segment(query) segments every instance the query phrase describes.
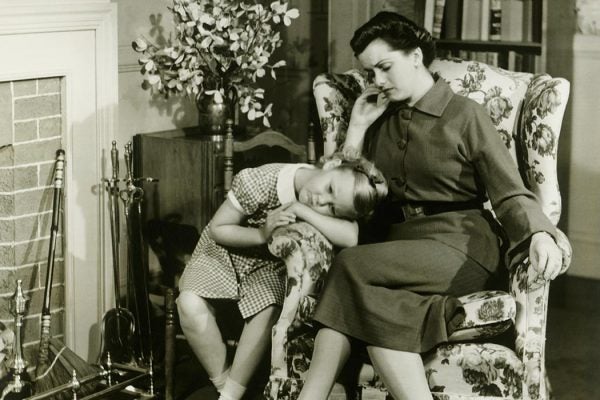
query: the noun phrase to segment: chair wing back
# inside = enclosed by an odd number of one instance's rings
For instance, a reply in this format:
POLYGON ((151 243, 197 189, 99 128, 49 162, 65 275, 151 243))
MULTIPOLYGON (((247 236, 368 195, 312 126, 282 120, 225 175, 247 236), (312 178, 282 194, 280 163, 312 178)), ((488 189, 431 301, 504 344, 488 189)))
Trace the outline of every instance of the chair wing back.
POLYGON ((324 145, 324 155, 330 155, 344 142, 353 104, 358 96, 365 88, 367 84, 366 76, 358 70, 353 69, 341 74, 321 74, 316 77, 313 83, 313 92, 319 117, 324 145))
POLYGON ((562 120, 567 102, 570 87, 569 82, 561 78, 553 78, 546 74, 534 74, 512 72, 473 61, 445 60, 435 60, 430 67, 431 71, 438 74, 447 81, 455 92, 475 100, 486 108, 497 130, 518 166, 526 186, 537 195, 545 213, 556 226, 561 212, 561 199, 558 184, 556 168, 558 142, 562 120))
MULTIPOLYGON (((517 73, 493 67, 475 61, 449 60, 436 59, 430 67, 431 71, 447 81, 452 89, 457 93, 475 100, 486 108, 498 132, 518 166, 525 183, 539 198, 544 211, 554 224, 558 223, 561 210, 561 201, 556 170, 556 162, 558 142, 562 120, 569 93, 569 82, 561 78, 553 78, 546 74, 517 73)), ((355 100, 366 85, 366 77, 359 70, 351 70, 341 74, 321 74, 313 82, 313 90, 323 134, 325 155, 330 154, 344 141, 351 110, 355 100)))

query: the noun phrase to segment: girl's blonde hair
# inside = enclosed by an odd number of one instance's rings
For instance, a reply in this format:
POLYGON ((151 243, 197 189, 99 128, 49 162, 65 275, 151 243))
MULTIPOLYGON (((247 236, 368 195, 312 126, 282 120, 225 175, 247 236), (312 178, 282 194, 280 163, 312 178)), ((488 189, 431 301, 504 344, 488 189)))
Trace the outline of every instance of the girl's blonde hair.
POLYGON ((388 192, 388 187, 384 176, 375 166, 372 162, 363 157, 357 150, 350 148, 343 149, 328 156, 321 157, 319 164, 323 169, 330 169, 334 168, 348 170, 352 172, 355 179, 354 190, 354 208, 359 219, 370 217, 375 209, 376 205, 386 197, 388 192))

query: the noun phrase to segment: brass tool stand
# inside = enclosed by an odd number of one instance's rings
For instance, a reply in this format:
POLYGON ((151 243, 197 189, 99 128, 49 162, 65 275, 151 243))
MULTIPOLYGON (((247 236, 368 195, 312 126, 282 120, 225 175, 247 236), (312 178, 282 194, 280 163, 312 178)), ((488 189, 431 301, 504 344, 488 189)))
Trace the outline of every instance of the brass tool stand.
POLYGON ((106 364, 100 372, 78 379, 74 370, 71 382, 56 387, 50 390, 23 399, 25 400, 42 400, 51 398, 56 395, 63 392, 68 391, 72 391, 72 400, 111 399, 115 393, 122 393, 125 389, 134 384, 139 385, 147 381, 147 389, 135 389, 135 393, 127 388, 127 393, 130 394, 132 399, 156 399, 156 394, 154 391, 153 368, 151 364, 149 368, 143 368, 117 363, 112 363, 108 353, 106 364), (95 382, 99 385, 95 392, 84 397, 78 397, 78 391, 82 385, 95 382))
POLYGON ((15 317, 15 337, 13 347, 13 356, 9 364, 9 375, 10 379, 6 387, 2 390, 1 397, 2 400, 18 400, 23 399, 32 394, 32 387, 30 378, 27 372, 27 363, 23 356, 21 338, 21 331, 23 324, 23 317, 26 311, 26 304, 29 299, 24 294, 22 288, 22 280, 18 279, 16 283, 16 287, 15 292, 11 299, 11 311, 15 317))

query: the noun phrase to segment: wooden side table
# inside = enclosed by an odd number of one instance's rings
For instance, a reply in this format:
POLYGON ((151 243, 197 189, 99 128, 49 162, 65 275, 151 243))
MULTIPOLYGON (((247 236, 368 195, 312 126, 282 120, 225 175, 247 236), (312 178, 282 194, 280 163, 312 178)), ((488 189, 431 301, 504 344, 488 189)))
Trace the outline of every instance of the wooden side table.
MULTIPOLYGON (((224 200, 223 178, 224 174, 224 136, 198 135, 197 128, 191 128, 139 134, 133 137, 134 151, 134 177, 154 177, 158 182, 140 184, 144 190, 143 213, 144 224, 152 220, 167 221, 183 225, 193 226, 199 235, 224 200)), ((172 280, 168 278, 162 283, 167 285, 164 300, 165 311, 164 352, 164 399, 173 400, 175 396, 176 336, 177 330, 176 313, 174 300, 176 295, 177 274, 172 280), (168 287, 174 283, 173 289, 168 287)), ((186 235, 184 247, 189 247, 190 241, 194 234, 186 235)), ((169 271, 169 276, 176 271, 169 271)), ((168 238, 172 241, 178 239, 168 238)))
POLYGON ((159 182, 142 185, 145 191, 144 206, 146 220, 155 219, 166 219, 177 215, 179 223, 195 226, 199 233, 209 221, 224 199, 223 186, 223 136, 191 135, 197 128, 190 128, 134 135, 134 154, 136 165, 136 176, 157 178, 159 182))

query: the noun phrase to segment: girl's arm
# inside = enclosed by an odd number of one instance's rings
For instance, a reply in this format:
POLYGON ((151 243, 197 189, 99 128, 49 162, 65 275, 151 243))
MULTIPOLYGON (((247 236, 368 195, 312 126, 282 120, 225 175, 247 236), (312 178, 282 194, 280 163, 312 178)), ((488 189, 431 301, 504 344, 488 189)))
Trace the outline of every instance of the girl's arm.
POLYGON ((350 247, 355 246, 358 242, 358 226, 357 222, 329 216, 317 212, 304 204, 297 202, 293 202, 287 207, 287 211, 291 212, 301 219, 312 225, 322 233, 334 245, 340 247, 350 247))
POLYGON ((287 211, 285 205, 268 212, 266 224, 259 228, 255 228, 240 226, 247 216, 235 208, 228 198, 218 209, 210 222, 209 235, 215 242, 221 245, 235 247, 249 247, 261 245, 266 243, 274 229, 279 226, 286 225, 295 221, 295 215, 287 211))

